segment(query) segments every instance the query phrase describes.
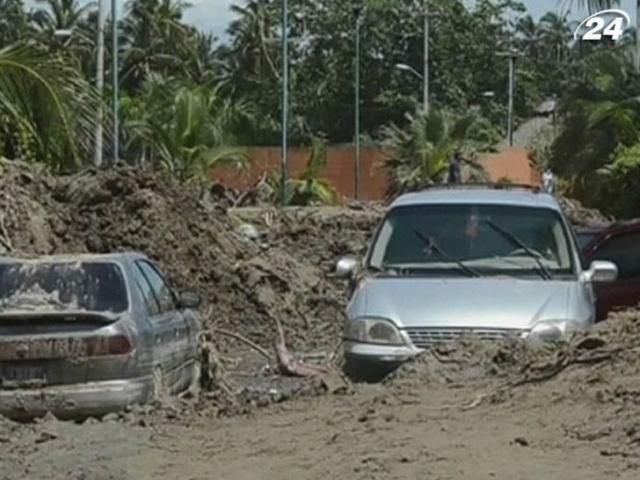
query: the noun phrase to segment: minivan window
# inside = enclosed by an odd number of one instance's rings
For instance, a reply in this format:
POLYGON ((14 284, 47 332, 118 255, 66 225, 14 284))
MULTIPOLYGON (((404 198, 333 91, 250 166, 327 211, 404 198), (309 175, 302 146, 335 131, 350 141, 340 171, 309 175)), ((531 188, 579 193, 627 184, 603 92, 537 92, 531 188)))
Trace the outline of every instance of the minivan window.
POLYGON ((390 211, 378 232, 368 262, 370 267, 385 270, 431 272, 438 273, 447 270, 460 272, 460 262, 484 274, 500 273, 536 274, 540 268, 554 274, 572 274, 574 270, 574 260, 567 230, 561 216, 552 209, 506 205, 435 204, 398 207, 390 211))
POLYGON ((25 310, 49 308, 55 310, 83 310, 119 313, 128 310, 128 298, 124 277, 119 266, 111 262, 17 262, 0 264, 0 310, 25 310))

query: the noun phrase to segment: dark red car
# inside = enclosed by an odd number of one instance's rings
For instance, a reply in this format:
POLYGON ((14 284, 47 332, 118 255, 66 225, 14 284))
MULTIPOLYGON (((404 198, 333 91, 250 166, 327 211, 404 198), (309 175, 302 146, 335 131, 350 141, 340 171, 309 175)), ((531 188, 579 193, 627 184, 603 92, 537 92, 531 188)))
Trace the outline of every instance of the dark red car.
POLYGON ((605 260, 613 262, 618 266, 619 273, 617 281, 610 283, 596 284, 597 306, 597 321, 604 320, 610 311, 640 305, 640 219, 631 221, 615 223, 608 225, 598 225, 586 227, 579 227, 575 229, 578 242, 582 250, 584 264, 589 265, 592 260, 605 260))

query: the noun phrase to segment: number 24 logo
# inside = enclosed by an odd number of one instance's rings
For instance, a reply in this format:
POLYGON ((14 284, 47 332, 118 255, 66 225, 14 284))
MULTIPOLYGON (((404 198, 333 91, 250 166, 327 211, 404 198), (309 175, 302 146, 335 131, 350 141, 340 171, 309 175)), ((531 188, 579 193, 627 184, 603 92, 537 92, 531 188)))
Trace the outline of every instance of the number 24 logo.
POLYGON ((609 37, 616 42, 623 34, 625 30, 631 24, 629 15, 625 11, 614 9, 608 9, 596 13, 583 20, 574 32, 574 40, 580 39, 588 41, 596 41, 600 40, 604 37, 609 37), (580 35, 581 30, 583 26, 589 29, 584 34, 580 35), (607 23, 605 19, 606 17, 614 17, 607 23))

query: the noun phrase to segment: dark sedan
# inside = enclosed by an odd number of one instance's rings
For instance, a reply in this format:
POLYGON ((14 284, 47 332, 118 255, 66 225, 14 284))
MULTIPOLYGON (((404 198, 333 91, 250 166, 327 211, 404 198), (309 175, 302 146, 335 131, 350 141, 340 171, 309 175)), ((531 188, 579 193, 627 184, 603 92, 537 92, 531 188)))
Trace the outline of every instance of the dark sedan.
POLYGON ((0 258, 0 414, 12 418, 35 417, 51 412, 60 418, 99 415, 133 404, 144 403, 165 394, 175 394, 196 385, 199 380, 198 345, 201 326, 196 311, 201 299, 194 293, 175 294, 156 265, 141 253, 124 253, 108 255, 56 256, 34 259, 0 258))

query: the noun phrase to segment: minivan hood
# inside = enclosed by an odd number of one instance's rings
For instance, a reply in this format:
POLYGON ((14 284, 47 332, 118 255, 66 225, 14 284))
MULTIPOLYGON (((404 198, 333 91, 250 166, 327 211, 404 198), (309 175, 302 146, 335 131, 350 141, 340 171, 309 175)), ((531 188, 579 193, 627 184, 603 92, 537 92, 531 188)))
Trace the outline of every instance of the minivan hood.
POLYGON ((349 317, 370 316, 388 318, 401 328, 416 327, 482 327, 527 329, 537 322, 548 320, 566 320, 577 282, 568 281, 515 279, 510 277, 432 279, 428 278, 378 278, 365 278, 359 286, 348 310, 349 317))

